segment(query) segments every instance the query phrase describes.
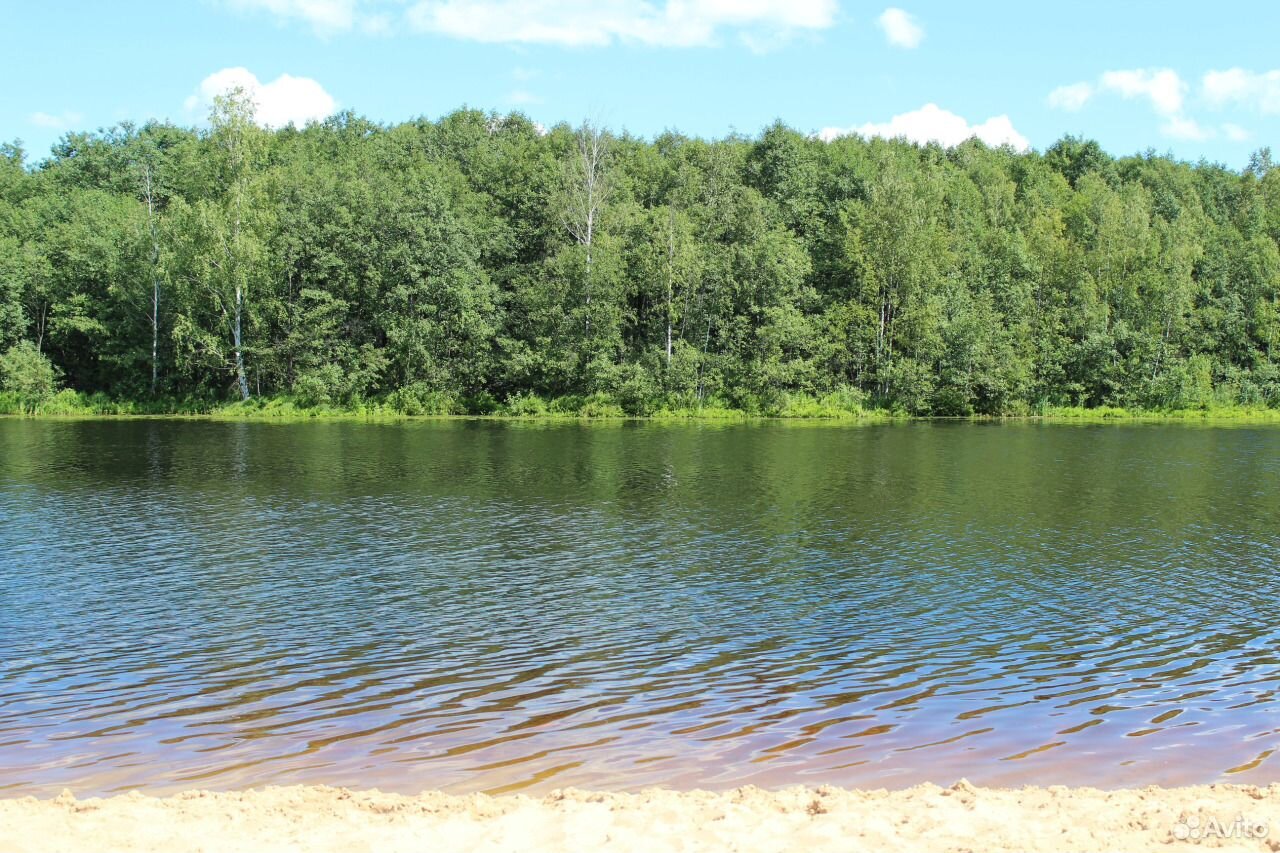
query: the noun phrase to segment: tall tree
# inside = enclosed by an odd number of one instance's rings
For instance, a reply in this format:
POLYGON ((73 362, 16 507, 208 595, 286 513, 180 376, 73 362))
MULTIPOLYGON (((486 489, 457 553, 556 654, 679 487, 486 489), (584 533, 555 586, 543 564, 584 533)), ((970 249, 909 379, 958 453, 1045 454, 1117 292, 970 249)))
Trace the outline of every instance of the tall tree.
POLYGON ((150 389, 153 396, 157 390, 159 366, 160 312, 161 292, 161 251, 156 177, 157 151, 154 144, 148 139, 133 164, 138 176, 140 194, 147 213, 147 233, 150 249, 148 260, 151 289, 151 299, 147 318, 150 322, 151 338, 151 366, 150 389))
POLYGON ((251 286, 268 272, 262 244, 253 230, 272 214, 256 183, 265 143, 263 132, 254 124, 255 104, 247 92, 238 88, 216 98, 210 114, 210 130, 205 140, 210 156, 213 198, 196 200, 195 204, 181 209, 175 220, 178 264, 186 279, 212 310, 229 341, 230 353, 224 355, 217 336, 200 320, 198 304, 188 304, 189 311, 176 328, 190 354, 202 361, 218 362, 232 373, 240 399, 249 400, 250 386, 246 364, 246 334, 251 286))
POLYGON ((603 212, 613 190, 608 169, 611 147, 611 138, 600 126, 585 120, 573 134, 573 146, 565 162, 562 220, 566 229, 582 248, 585 256, 584 261, 582 290, 585 309, 586 335, 590 335, 596 241, 603 212))

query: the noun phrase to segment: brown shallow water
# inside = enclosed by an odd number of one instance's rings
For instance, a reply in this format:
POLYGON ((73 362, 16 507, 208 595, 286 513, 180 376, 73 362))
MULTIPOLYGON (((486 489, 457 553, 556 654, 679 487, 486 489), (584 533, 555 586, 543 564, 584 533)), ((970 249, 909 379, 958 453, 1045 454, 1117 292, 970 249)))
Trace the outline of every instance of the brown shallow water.
POLYGON ((405 791, 543 791, 564 786, 617 789, 818 783, 896 787, 968 777, 979 784, 1179 785, 1218 781, 1265 783, 1280 779, 1279 635, 1280 429, 1171 426, 895 425, 561 426, 460 422, 391 425, 164 422, 0 422, 0 794, 179 790, 312 782, 405 791))

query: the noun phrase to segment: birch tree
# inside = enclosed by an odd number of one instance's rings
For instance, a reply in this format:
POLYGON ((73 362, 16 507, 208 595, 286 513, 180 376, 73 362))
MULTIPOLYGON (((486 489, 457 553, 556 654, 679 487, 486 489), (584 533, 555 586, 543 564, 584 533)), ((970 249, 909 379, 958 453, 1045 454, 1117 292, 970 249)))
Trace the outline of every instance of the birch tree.
POLYGON ((219 294, 222 312, 229 326, 232 338, 235 374, 242 400, 250 397, 244 355, 244 318, 250 270, 245 235, 246 202, 252 177, 257 141, 254 121, 255 106, 251 98, 243 89, 238 88, 215 99, 211 119, 214 140, 223 153, 225 206, 229 226, 224 235, 223 260, 220 269, 223 288, 219 294))
POLYGON ((696 237, 688 215, 672 206, 668 205, 648 211, 638 223, 639 232, 636 237, 634 274, 638 280, 642 303, 655 305, 661 322, 659 330, 666 367, 671 368, 675 344, 683 335, 683 327, 688 304, 699 277, 696 237))
POLYGON ((611 194, 612 189, 607 167, 610 154, 610 138, 602 128, 590 121, 584 121, 574 134, 574 146, 566 163, 564 202, 562 213, 562 221, 566 229, 585 253, 585 263, 583 275, 583 294, 586 334, 590 336, 596 239, 602 214, 611 194))
POLYGON ((150 248, 148 259, 151 281, 151 292, 150 307, 147 313, 151 334, 151 366, 150 389, 152 396, 156 393, 158 381, 158 363, 161 287, 160 260, 160 244, 155 180, 156 152, 153 145, 147 144, 135 164, 138 175, 140 193, 147 212, 147 226, 150 248))
POLYGON ((246 330, 249 314, 251 284, 269 273, 266 255, 252 227, 268 215, 269 205, 254 194, 263 133, 254 123, 254 103, 245 91, 238 88, 214 99, 207 142, 213 151, 216 197, 178 206, 174 218, 175 265, 188 286, 201 298, 190 299, 175 323, 175 341, 197 364, 209 364, 232 373, 240 399, 247 400, 251 396, 246 363, 246 330), (222 334, 213 334, 203 315, 207 309, 222 334))
POLYGON ((843 212, 846 255, 862 292, 859 296, 877 311, 877 323, 874 332, 874 357, 881 395, 888 397, 892 388, 895 355, 902 347, 902 337, 922 296, 932 290, 941 278, 946 263, 947 233, 937 218, 942 203, 936 184, 917 171, 905 169, 897 160, 888 159, 869 185, 866 201, 851 202, 843 212))

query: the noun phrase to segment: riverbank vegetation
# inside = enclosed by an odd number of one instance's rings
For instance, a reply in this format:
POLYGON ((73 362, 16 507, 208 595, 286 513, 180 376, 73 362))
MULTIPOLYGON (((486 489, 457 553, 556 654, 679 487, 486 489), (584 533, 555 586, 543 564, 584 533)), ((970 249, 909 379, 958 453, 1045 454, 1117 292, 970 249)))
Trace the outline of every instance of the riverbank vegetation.
POLYGON ((739 417, 1032 416, 1113 418, 1145 413, 1263 417, 1280 406, 1280 173, 1262 150, 1243 172, 1148 154, 1114 159, 1092 142, 1068 137, 1041 153, 989 148, 974 140, 951 149, 852 137, 825 142, 776 124, 759 135, 710 141, 669 133, 649 141, 587 125, 542 129, 523 117, 471 111, 383 127, 349 113, 300 129, 262 130, 241 93, 218 100, 207 128, 194 130, 156 123, 69 134, 34 166, 16 144, 0 152, 0 412, 58 414, 211 414, 225 417, 479 415, 527 417, 739 417))
POLYGON ((348 420, 387 421, 427 418, 480 418, 510 420, 577 421, 633 420, 726 422, 771 419, 849 421, 864 423, 903 422, 915 420, 1042 421, 1089 423, 1150 421, 1169 422, 1280 422, 1280 408, 1236 405, 1173 409, 1148 409, 1107 406, 1098 407, 1048 406, 1016 414, 911 415, 900 410, 850 407, 838 396, 783 395, 773 408, 748 411, 711 403, 700 406, 655 408, 645 415, 629 413, 605 394, 586 398, 571 396, 550 400, 524 395, 479 411, 461 405, 408 408, 388 400, 365 400, 347 404, 305 405, 290 397, 252 397, 246 401, 164 398, 145 400, 119 400, 100 393, 86 394, 64 388, 33 407, 13 392, 0 392, 0 416, 51 418, 167 417, 246 421, 348 420))

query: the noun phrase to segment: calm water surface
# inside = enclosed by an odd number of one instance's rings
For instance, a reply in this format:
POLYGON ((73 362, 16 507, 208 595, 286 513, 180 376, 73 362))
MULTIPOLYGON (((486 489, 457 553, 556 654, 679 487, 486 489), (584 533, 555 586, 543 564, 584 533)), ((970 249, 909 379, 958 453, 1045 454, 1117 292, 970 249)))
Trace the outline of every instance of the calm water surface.
POLYGON ((312 782, 398 790, 539 791, 570 785, 615 789, 818 783, 899 787, 922 781, 1115 785, 1280 781, 1280 605, 1280 429, 932 424, 844 427, 805 424, 545 426, 479 422, 286 425, 158 421, 38 422, 0 419, 0 794, 171 790, 312 782))

